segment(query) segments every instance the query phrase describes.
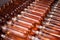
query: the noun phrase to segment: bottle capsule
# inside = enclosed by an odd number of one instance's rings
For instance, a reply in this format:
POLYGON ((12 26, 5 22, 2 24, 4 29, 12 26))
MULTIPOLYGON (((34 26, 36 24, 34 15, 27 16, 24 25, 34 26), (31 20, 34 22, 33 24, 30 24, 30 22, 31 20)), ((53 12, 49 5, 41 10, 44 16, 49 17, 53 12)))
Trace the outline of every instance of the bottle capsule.
POLYGON ((40 40, 38 37, 30 36, 28 37, 32 40, 40 40))

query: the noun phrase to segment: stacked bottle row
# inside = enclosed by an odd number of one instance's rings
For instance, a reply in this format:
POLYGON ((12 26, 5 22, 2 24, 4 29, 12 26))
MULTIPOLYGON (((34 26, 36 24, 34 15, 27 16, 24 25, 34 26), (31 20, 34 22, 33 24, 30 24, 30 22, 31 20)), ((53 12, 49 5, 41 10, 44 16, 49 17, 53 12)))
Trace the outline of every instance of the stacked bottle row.
POLYGON ((17 0, 19 1, 15 0, 11 0, 9 1, 5 4, 1 6, 3 7, 0 7, 0 14, 1 12, 0 17, 0 25, 3 21, 3 23, 9 18, 11 18, 12 14, 9 14, 17 7, 18 7, 19 4, 21 4, 21 1, 17 0), (7 19, 6 20, 6 18, 7 18, 7 19))
MULTIPOLYGON (((2 25, 2 30, 4 34, 5 32, 5 35, 1 34, 1 37, 5 39, 6 40, 41 40, 39 39, 43 40, 40 38, 43 38, 39 36, 41 35, 36 36, 37 33, 38 35, 38 31, 39 31, 43 30, 40 28, 42 28, 41 24, 44 19, 46 15, 50 10, 51 4, 55 1, 53 0, 48 0, 50 1, 46 0, 46 3, 45 0, 39 0, 41 1, 36 1, 31 4, 30 3, 30 7, 29 5, 28 7, 23 10, 25 11, 21 11, 21 14, 19 14, 16 16, 11 19, 13 20, 10 20, 7 22, 8 23, 3 26, 2 25), (22 38, 24 39, 21 39, 22 38)), ((41 32, 39 32, 40 35, 41 32)))
POLYGON ((28 4, 34 1, 35 0, 30 1, 32 0, 10 0, 10 1, 3 5, 2 6, 1 8, 0 6, 0 14, 1 12, 0 17, 0 22, 1 26, 3 22, 3 24, 7 22, 6 21, 10 20, 10 19, 18 14, 20 14, 18 13, 22 11, 20 10, 22 10, 28 5, 30 5, 28 4))
POLYGON ((58 1, 51 10, 51 12, 49 12, 49 13, 45 19, 46 20, 43 22, 41 27, 43 28, 40 30, 40 34, 39 31, 37 35, 42 39, 43 40, 60 40, 60 11, 59 13, 60 9, 60 1, 58 1), (38 34, 39 34, 40 35, 38 35, 38 34))

